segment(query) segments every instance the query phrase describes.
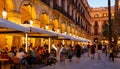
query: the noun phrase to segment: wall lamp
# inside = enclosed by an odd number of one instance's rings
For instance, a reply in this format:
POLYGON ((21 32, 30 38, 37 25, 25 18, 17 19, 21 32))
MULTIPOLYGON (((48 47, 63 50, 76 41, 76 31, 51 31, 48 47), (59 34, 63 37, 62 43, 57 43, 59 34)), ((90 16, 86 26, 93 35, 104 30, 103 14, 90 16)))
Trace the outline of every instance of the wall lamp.
POLYGON ((5 4, 6 0, 4 0, 4 8, 2 12, 2 15, 5 20, 7 16, 7 10, 6 12, 5 4))
POLYGON ((30 28, 30 32, 31 30, 31 26, 32 26, 29 21, 25 20, 23 24, 26 24, 28 26, 29 24, 30 28))
POLYGON ((48 27, 48 23, 46 26, 46 30, 47 30, 49 26, 48 27))

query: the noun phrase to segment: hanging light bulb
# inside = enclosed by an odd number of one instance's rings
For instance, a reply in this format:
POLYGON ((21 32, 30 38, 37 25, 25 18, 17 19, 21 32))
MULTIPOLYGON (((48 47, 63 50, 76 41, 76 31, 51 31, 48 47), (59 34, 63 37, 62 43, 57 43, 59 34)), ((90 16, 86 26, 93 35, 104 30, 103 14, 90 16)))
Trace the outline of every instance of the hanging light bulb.
POLYGON ((68 33, 66 32, 65 30, 64 34, 68 33))
POLYGON ((2 15, 5 20, 7 16, 7 12, 5 8, 4 9, 2 12, 2 15))
POLYGON ((5 4, 6 0, 4 0, 4 8, 2 12, 2 16, 5 20, 7 16, 7 10, 6 12, 5 4))
POLYGON ((32 17, 30 20, 30 26, 32 26, 33 22, 32 17))
POLYGON ((60 29, 58 27, 57 32, 60 33, 60 29))
POLYGON ((46 26, 46 29, 48 29, 48 23, 46 26))

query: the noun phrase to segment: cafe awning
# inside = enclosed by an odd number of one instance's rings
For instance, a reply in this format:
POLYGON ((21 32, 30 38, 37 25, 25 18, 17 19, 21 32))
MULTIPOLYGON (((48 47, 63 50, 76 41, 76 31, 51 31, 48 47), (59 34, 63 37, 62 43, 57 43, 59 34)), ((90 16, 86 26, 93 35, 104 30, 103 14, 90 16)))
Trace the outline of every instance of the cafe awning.
POLYGON ((19 32, 27 32, 31 31, 27 28, 21 25, 8 21, 4 19, 0 18, 0 27, 1 31, 0 32, 3 32, 8 33, 6 32, 10 33, 8 32, 13 32, 13 33, 17 31, 17 32, 21 31, 19 32), (3 30, 5 31, 2 31, 3 30))
MULTIPOLYGON (((47 36, 45 37, 57 36, 57 34, 56 33, 52 31, 39 28, 34 26, 30 26, 29 29, 30 27, 30 33, 33 34, 37 34, 35 33, 39 34, 34 36, 42 36, 40 37, 44 36, 43 37, 47 36)), ((30 35, 33 36, 35 35, 30 35)))
POLYGON ((60 33, 56 33, 58 34, 58 39, 70 40, 71 40, 71 37, 65 34, 60 33))

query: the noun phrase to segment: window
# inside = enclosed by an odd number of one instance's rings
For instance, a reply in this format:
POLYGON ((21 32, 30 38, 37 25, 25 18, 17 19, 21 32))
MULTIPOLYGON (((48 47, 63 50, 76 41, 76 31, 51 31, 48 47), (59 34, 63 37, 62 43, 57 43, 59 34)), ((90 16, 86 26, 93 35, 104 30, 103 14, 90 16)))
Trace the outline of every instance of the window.
POLYGON ((98 35, 98 29, 96 27, 94 30, 94 35, 98 35))
POLYGON ((111 13, 111 16, 114 17, 114 13, 111 13))
POLYGON ((103 17, 107 17, 107 13, 103 13, 103 17))
POLYGON ((53 2, 54 6, 56 4, 59 4, 57 3, 58 1, 59 0, 54 0, 54 4, 53 2))
POLYGON ((80 15, 78 18, 78 25, 80 26, 81 25, 80 22, 80 15))
POLYGON ((65 0, 62 0, 61 2, 61 6, 63 10, 65 7, 65 0))
POLYGON ((70 10, 70 5, 68 3, 67 7, 67 11, 69 14, 70 10))
POLYGON ((73 8, 72 10, 72 17, 73 15, 73 8))
POLYGON ((94 27, 98 27, 98 21, 95 21, 94 27))
POLYGON ((95 21, 94 28, 94 35, 98 35, 98 21, 95 21))
POLYGON ((79 3, 78 10, 80 10, 80 5, 79 3))
POLYGON ((98 13, 97 15, 96 13, 94 17, 99 17, 98 13))
POLYGON ((108 28, 109 28, 108 25, 108 21, 106 20, 104 20, 104 23, 102 27, 103 30, 102 33, 103 36, 106 37, 109 35, 108 28))

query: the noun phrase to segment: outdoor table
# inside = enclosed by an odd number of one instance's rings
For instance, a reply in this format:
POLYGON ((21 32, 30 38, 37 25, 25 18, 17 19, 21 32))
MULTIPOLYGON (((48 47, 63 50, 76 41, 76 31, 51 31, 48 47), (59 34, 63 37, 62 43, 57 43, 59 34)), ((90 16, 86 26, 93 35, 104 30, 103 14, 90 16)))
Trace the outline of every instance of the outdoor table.
POLYGON ((0 69, 2 69, 2 67, 1 64, 2 66, 2 61, 8 61, 8 59, 4 58, 0 58, 0 69))

